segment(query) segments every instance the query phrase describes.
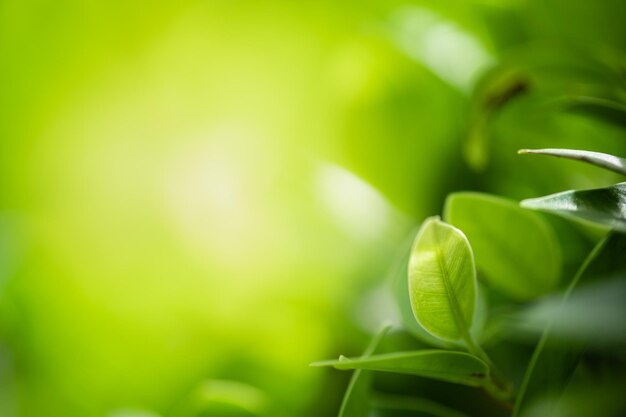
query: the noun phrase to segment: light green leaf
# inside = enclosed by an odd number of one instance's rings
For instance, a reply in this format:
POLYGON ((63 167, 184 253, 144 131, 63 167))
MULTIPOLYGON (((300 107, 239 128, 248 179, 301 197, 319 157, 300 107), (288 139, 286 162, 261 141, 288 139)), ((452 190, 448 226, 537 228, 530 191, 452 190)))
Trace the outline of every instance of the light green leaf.
MULTIPOLYGON (((548 417, 552 415, 557 404, 557 400, 567 385, 587 347, 586 343, 575 343, 571 340, 563 340, 557 332, 553 332, 553 322, 548 322, 529 364, 516 401, 513 417, 523 417, 529 414, 533 407, 547 398, 552 399, 545 404, 546 408, 542 412, 542 416, 548 417)), ((562 299, 562 308, 566 309, 572 293, 582 284, 588 284, 602 281, 626 274, 626 265, 623 261, 626 250, 626 234, 613 233, 602 240, 587 258, 569 285, 562 299)))
POLYGON ((489 379, 489 368, 482 360, 473 355, 463 352, 440 350, 419 350, 421 351, 391 353, 351 359, 342 356, 339 360, 322 361, 312 364, 312 366, 332 366, 340 370, 357 369, 408 374, 472 386, 483 386, 489 379))
POLYGON ((583 161, 602 168, 624 175, 626 175, 626 159, 621 158, 608 154, 581 150, 561 149, 556 149, 549 148, 545 149, 523 149, 518 151, 519 154, 537 154, 553 156, 583 161))
MULTIPOLYGON (((407 283, 408 266, 412 247, 416 233, 416 229, 410 233, 410 241, 403 242, 401 251, 397 255, 389 274, 388 280, 390 280, 392 293, 396 305, 401 318, 403 327, 419 340, 434 348, 453 348, 458 347, 457 344, 441 340, 427 332, 416 320, 411 305, 407 283)), ((474 327, 480 324, 475 322, 474 327)), ((476 329, 477 334, 481 329, 476 329)), ((479 298, 479 307, 481 306, 479 298)))
POLYGON ((468 241, 463 232, 434 216, 425 220, 416 237, 410 257, 408 275, 410 300, 414 315, 423 328, 435 336, 447 341, 467 340, 473 319, 476 301, 476 274, 472 250, 468 241))
POLYGON ((522 207, 547 211, 567 216, 588 220, 626 233, 626 181, 606 188, 562 192, 542 197, 524 200, 520 203, 522 207))
POLYGON ((494 288, 514 299, 522 301, 531 299, 543 294, 554 288, 560 278, 561 256, 557 238, 549 224, 539 214, 520 208, 516 202, 485 194, 470 192, 452 193, 446 201, 444 212, 446 220, 466 233, 475 255, 476 264, 481 276, 494 288))

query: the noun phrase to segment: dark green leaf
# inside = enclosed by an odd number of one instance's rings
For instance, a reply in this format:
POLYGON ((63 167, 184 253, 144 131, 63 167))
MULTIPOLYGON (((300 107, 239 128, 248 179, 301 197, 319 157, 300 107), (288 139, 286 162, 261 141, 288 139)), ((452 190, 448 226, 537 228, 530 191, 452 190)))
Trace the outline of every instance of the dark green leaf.
POLYGON ((476 171, 484 171, 489 163, 489 131, 494 118, 500 110, 517 97, 525 93, 529 88, 529 81, 527 76, 515 69, 507 68, 498 68, 489 72, 473 94, 472 101, 473 107, 468 128, 468 133, 464 145, 464 157, 469 166, 476 171))
POLYGON ((567 191, 533 199, 528 199, 521 202, 522 207, 531 208, 584 219, 622 231, 626 231, 626 181, 609 187, 589 190, 567 191))
POLYGON ((563 99, 569 103, 567 109, 572 112, 590 115, 621 127, 626 128, 626 107, 624 104, 603 98, 581 96, 563 99))
MULTIPOLYGON (((586 344, 582 343, 565 342, 557 335, 552 332, 552 324, 548 323, 531 359, 518 395, 514 411, 514 417, 524 417, 533 406, 548 398, 552 400, 544 403, 544 409, 542 416, 549 417, 557 403, 554 398, 559 396, 567 385, 576 367, 586 348, 586 344)), ((566 309, 571 295, 578 285, 596 282, 617 276, 626 274, 626 265, 623 260, 626 252, 626 235, 616 233, 610 235, 598 244, 581 267, 571 282, 563 298, 562 304, 566 309)))
POLYGON ((399 410, 403 410, 424 413, 434 417, 467 417, 467 414, 461 412, 426 398, 420 398, 391 395, 379 395, 374 396, 373 406, 378 409, 399 410))

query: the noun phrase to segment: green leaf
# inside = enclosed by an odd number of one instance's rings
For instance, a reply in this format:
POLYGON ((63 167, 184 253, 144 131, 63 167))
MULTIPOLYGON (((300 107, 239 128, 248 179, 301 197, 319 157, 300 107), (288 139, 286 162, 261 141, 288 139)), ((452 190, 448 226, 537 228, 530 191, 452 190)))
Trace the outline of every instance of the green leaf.
POLYGON ((392 395, 383 395, 379 394, 374 397, 373 404, 375 408, 379 409, 411 411, 415 412, 424 413, 430 416, 437 417, 467 417, 467 414, 466 414, 454 409, 426 398, 421 398, 392 395))
POLYGON ((569 111, 578 113, 587 114, 624 128, 626 128, 626 105, 615 101, 602 98, 583 96, 579 96, 564 98, 567 103, 569 111))
POLYGON ((613 228, 626 233, 626 181, 606 188, 562 192, 542 197, 524 200, 521 203, 522 207, 547 211, 567 216, 583 219, 613 228))
POLYGON ((621 158, 608 154, 603 153, 579 150, 561 149, 549 149, 523 149, 518 151, 519 154, 537 154, 553 156, 583 161, 602 168, 624 175, 626 175, 626 159, 621 158))
MULTIPOLYGON (((552 323, 549 322, 546 327, 530 361, 516 401, 513 417, 523 417, 537 404, 544 402, 547 408, 542 412, 542 416, 549 417, 558 403, 557 399, 567 385, 582 356, 586 349, 586 343, 574 343, 570 340, 565 341, 552 331, 552 323)), ((569 285, 562 299, 562 308, 567 308, 570 297, 578 286, 626 275, 626 265, 623 260, 626 252, 626 235, 615 233, 608 236, 598 244, 587 258, 569 285)))
POLYGON ((622 318, 626 317, 626 281, 623 276, 610 280, 585 286, 577 289, 568 299, 567 303, 563 306, 562 295, 547 297, 517 313, 506 328, 516 334, 541 335, 547 322, 551 322, 552 333, 562 339, 575 342, 582 341, 599 348, 615 345, 626 345, 626 321, 622 318))
MULTIPOLYGON (((403 242, 389 273, 388 279, 391 284, 391 288, 393 297, 402 321, 402 326, 419 340, 435 348, 452 348, 459 347, 454 343, 444 341, 430 334, 416 321, 411 305, 407 283, 408 265, 416 232, 414 229, 405 242, 403 242)), ((475 322, 474 325, 481 324, 475 322)))
MULTIPOLYGON (((371 374, 367 372, 357 368, 353 374, 343 399, 338 417, 368 417, 371 409, 370 402, 371 374)), ((375 337, 372 340, 363 354, 363 357, 368 357, 374 353, 382 340, 391 328, 387 326, 375 337)))
POLYGON ((489 131, 494 118, 508 103, 529 90, 529 81, 527 76, 516 69, 510 68, 498 68, 490 71, 477 87, 473 95, 471 113, 463 150, 464 157, 470 168, 476 171, 484 171, 488 165, 490 160, 489 149, 489 131))
POLYGON ((416 237, 410 257, 408 275, 410 300, 414 315, 423 328, 435 336, 450 341, 465 340, 469 338, 469 330, 473 320, 476 301, 476 274, 472 250, 466 237, 459 229, 441 221, 437 216, 426 219, 416 237))
POLYGON ((559 282, 561 263, 561 255, 556 235, 546 220, 536 213, 520 208, 516 203, 499 197, 473 192, 453 193, 447 198, 444 211, 446 220, 465 232, 474 251, 477 267, 484 279, 494 288, 514 299, 522 301, 531 299, 550 291, 559 282))
POLYGON ((357 369, 408 374, 477 387, 482 386, 489 380, 489 369, 485 362, 473 355, 463 352, 440 350, 422 350, 418 351, 390 353, 352 359, 341 356, 339 360, 322 361, 312 364, 312 366, 332 366, 340 370, 357 369))

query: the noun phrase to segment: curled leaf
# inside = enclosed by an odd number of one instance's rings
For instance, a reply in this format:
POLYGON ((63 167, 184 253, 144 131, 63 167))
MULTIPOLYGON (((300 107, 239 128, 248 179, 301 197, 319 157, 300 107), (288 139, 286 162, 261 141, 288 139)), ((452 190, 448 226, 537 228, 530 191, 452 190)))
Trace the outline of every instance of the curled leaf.
POLYGON ((519 154, 537 154, 553 156, 582 161, 626 176, 626 159, 617 157, 612 155, 598 152, 580 150, 562 149, 556 149, 549 148, 545 149, 523 149, 518 151, 519 154))

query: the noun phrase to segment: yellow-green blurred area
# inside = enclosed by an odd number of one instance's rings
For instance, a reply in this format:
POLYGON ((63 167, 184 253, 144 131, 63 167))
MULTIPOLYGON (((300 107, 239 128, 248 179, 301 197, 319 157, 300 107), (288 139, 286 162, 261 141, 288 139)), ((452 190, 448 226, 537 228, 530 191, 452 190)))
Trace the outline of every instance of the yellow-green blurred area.
POLYGON ((310 362, 341 352, 358 353, 370 331, 390 315, 374 289, 382 285, 398 250, 423 217, 438 213, 447 191, 478 188, 518 199, 574 187, 608 185, 616 176, 562 161, 527 160, 514 155, 518 147, 573 147, 626 154, 625 134, 612 124, 534 104, 544 99, 578 94, 625 100, 626 3, 622 1, 510 0, 381 1, 67 1, 2 0, 0 8, 0 417, 98 416, 335 416, 347 378, 307 367, 310 362), (490 119, 488 141, 476 140, 475 171, 463 154, 469 126, 477 125, 475 88, 492 71, 525 75, 530 92, 490 119))

